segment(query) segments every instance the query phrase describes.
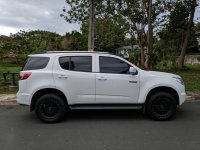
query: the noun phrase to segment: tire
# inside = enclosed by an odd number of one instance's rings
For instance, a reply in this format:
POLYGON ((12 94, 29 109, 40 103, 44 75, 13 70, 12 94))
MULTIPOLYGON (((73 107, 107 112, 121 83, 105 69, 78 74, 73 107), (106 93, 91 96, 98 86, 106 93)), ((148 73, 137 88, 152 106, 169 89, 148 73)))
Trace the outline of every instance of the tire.
POLYGON ((41 96, 36 103, 35 109, 37 117, 43 122, 49 123, 53 123, 56 122, 61 121, 66 113, 66 108, 65 104, 63 100, 60 96, 53 94, 48 94, 41 96))
POLYGON ((147 114, 153 119, 155 120, 162 121, 168 120, 170 119, 175 115, 177 107, 175 98, 171 95, 168 93, 162 92, 158 92, 160 93, 155 93, 155 94, 151 96, 147 103, 146 110, 147 114))

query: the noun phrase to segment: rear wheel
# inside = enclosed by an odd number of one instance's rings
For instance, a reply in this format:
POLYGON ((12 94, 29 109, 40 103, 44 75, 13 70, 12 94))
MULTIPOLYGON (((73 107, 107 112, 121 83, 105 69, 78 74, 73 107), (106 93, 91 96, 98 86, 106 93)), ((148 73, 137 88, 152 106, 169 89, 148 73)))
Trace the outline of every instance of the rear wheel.
POLYGON ((151 96, 147 103, 146 110, 147 114, 152 118, 155 120, 163 121, 164 120, 168 120, 172 118, 175 115, 177 107, 175 98, 171 95, 168 93, 162 92, 158 92, 160 93, 155 93, 155 94, 151 96))
POLYGON ((60 121, 64 116, 66 112, 66 108, 65 104, 60 96, 53 94, 46 94, 39 98, 36 104, 36 106, 35 108, 37 117, 42 121, 47 123, 51 123, 60 121))

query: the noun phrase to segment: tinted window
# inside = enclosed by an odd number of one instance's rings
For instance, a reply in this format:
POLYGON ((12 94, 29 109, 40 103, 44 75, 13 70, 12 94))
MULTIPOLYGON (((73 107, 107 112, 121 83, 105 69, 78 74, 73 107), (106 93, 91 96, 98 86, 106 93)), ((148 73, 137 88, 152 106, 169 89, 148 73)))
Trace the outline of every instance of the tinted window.
POLYGON ((24 67, 23 66, 23 70, 33 70, 42 69, 46 67, 48 63, 50 58, 46 57, 29 57, 24 67))
POLYGON ((79 71, 88 72, 92 72, 92 57, 71 57, 70 70, 79 71))
POLYGON ((70 57, 61 57, 60 59, 59 57, 59 62, 61 67, 64 69, 69 70, 70 61, 70 57))
POLYGON ((65 56, 67 57, 62 57, 59 59, 60 65, 63 69, 75 71, 88 72, 92 72, 92 57, 90 56, 65 56))
POLYGON ((110 57, 104 57, 100 56, 99 60, 100 66, 100 72, 103 73, 107 73, 122 74, 129 74, 129 70, 130 66, 129 64, 119 59, 110 57))

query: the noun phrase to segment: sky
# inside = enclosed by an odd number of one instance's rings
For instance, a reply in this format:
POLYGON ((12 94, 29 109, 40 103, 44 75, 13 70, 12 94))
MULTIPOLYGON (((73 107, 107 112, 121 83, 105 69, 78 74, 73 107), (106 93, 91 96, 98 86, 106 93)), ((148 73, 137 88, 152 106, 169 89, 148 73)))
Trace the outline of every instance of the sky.
POLYGON ((60 17, 60 15, 62 12, 63 7, 67 5, 64 0, 0 0, 0 35, 10 35, 10 33, 16 33, 20 31, 21 30, 29 31, 30 30, 45 30, 58 33, 59 34, 63 35, 67 32, 70 32, 74 30, 79 30, 80 26, 81 25, 75 24, 70 24, 65 21, 64 18, 60 17))
MULTIPOLYGON (((7 37, 11 33, 13 34, 18 32, 21 30, 29 31, 30 30, 45 30, 58 33, 58 34, 63 35, 67 32, 70 32, 74 30, 78 30, 80 29, 80 25, 76 24, 70 24, 65 21, 64 18, 60 17, 60 15, 64 6, 68 7, 64 0, 0 0, 0 35, 7 35, 7 37)), ((199 22, 200 20, 200 10, 198 9, 195 14, 195 22, 199 22)))

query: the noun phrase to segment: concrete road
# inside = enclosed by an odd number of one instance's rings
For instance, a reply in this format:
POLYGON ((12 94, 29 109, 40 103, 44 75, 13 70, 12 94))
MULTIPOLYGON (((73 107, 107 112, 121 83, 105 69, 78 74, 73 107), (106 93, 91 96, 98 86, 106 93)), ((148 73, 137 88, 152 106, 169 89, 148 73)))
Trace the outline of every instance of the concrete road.
POLYGON ((34 149, 43 150, 82 150, 200 150, 200 102, 194 102, 192 103, 186 103, 180 108, 178 110, 176 117, 171 121, 163 122, 153 121, 151 120, 140 112, 136 111, 81 111, 71 112, 69 116, 63 122, 55 124, 43 124, 37 119, 34 113, 30 113, 28 107, 22 106, 0 106, 0 150, 36 150, 34 149))

